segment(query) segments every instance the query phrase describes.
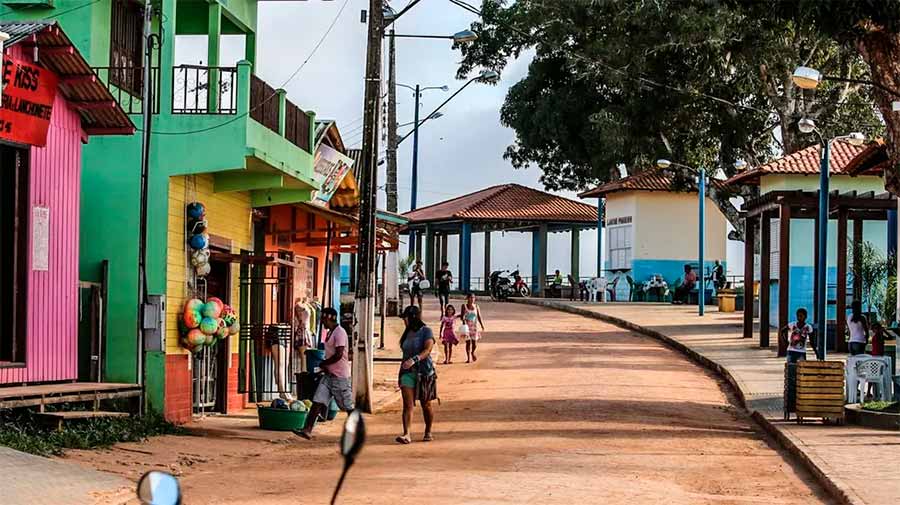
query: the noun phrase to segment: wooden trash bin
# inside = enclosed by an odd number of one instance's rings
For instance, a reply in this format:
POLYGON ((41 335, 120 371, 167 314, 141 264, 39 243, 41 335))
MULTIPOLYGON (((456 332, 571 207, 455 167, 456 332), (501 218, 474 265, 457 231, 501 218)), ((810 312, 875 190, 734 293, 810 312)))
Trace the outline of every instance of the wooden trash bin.
POLYGON ((798 362, 797 367, 796 412, 797 422, 801 423, 807 418, 820 418, 824 421, 828 420, 842 424, 844 420, 844 363, 839 361, 816 361, 811 360, 798 362))
POLYGON ((735 312, 736 308, 736 300, 737 296, 734 290, 724 289, 717 292, 718 306, 719 312, 735 312))

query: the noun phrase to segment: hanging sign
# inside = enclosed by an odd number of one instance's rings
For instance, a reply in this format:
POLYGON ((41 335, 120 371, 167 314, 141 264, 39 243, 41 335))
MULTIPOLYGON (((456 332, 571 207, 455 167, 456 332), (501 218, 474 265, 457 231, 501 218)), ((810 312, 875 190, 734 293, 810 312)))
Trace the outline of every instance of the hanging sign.
POLYGON ((354 161, 336 150, 326 145, 322 144, 316 150, 314 166, 315 178, 320 185, 320 189, 316 191, 314 201, 321 203, 328 202, 334 194, 345 176, 349 173, 354 161))
POLYGON ((3 54, 2 86, 3 84, 2 103, 0 107, 0 138, 15 142, 42 147, 46 145, 47 137, 54 100, 57 92, 58 78, 55 73, 29 62, 3 54))

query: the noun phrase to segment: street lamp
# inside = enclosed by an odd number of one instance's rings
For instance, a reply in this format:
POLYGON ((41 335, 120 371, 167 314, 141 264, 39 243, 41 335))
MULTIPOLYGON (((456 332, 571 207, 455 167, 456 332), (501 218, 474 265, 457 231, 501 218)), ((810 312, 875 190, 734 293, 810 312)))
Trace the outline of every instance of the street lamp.
POLYGON ((846 141, 854 146, 860 146, 865 143, 866 138, 862 133, 856 132, 826 140, 816 126, 814 121, 809 118, 802 118, 798 123, 798 129, 804 133, 815 133, 819 138, 822 148, 820 167, 820 179, 818 213, 818 237, 816 261, 816 268, 817 285, 815 314, 818 336, 816 353, 819 360, 826 360, 827 320, 826 314, 827 302, 826 270, 827 266, 827 244, 830 172, 830 146, 833 141, 838 140, 846 141))
MULTIPOLYGON (((791 77, 794 84, 798 87, 802 89, 812 90, 817 88, 822 81, 831 81, 870 85, 896 98, 900 99, 900 92, 876 82, 862 79, 857 79, 823 75, 816 69, 804 66, 800 66, 796 68, 791 77)), ((896 100, 892 102, 892 110, 896 111, 900 110, 900 101, 896 100)))
MULTIPOLYGON (((438 119, 444 116, 443 115, 443 114, 439 112, 431 114, 428 119, 438 119)), ((402 128, 411 125, 415 124, 415 121, 411 121, 409 122, 397 125, 397 128, 402 128)))
POLYGON ((705 308, 705 271, 704 267, 705 231, 705 208, 706 186, 706 171, 702 167, 698 169, 685 165, 673 162, 666 159, 659 159, 656 164, 658 168, 664 170, 674 166, 690 170, 698 173, 698 233, 699 237, 698 244, 698 252, 700 276, 700 288, 698 291, 698 315, 703 317, 705 308))

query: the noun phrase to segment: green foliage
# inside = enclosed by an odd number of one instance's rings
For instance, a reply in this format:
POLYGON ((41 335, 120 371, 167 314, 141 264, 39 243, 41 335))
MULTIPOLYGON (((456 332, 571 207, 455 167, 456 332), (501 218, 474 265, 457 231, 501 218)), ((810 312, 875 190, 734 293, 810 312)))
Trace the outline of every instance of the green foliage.
MULTIPOLYGON (((801 93, 790 80, 791 71, 800 63, 815 66, 827 74, 866 78, 866 67, 855 51, 818 32, 808 16, 787 20, 753 17, 748 7, 705 0, 630 0, 591 2, 564 2, 484 0, 482 7, 483 18, 471 25, 480 38, 473 44, 459 46, 464 57, 458 73, 461 78, 480 68, 502 71, 511 57, 534 54, 526 77, 511 87, 501 111, 501 123, 516 130, 516 139, 505 155, 517 169, 536 164, 542 171, 542 181, 547 188, 576 190, 609 180, 617 164, 625 163, 631 173, 652 167, 652 161, 663 156, 694 166, 718 167, 730 175, 735 158, 743 158, 760 164, 783 152, 792 152, 816 141, 813 137, 800 135, 794 124, 806 112, 817 118, 826 135, 858 128, 860 122, 876 123, 873 107, 863 88, 851 85, 824 85, 815 93, 801 93), (781 142, 772 133, 774 126, 782 126, 781 142)), ((691 185, 684 175, 676 185, 691 185)))
POLYGON ((861 404, 862 409, 872 411, 881 412, 885 412, 900 413, 900 403, 896 402, 886 401, 874 401, 861 404))
MULTIPOLYGON (((867 310, 871 311, 873 305, 878 305, 877 289, 885 289, 885 285, 888 279, 889 269, 889 263, 883 254, 869 240, 851 245, 849 259, 853 276, 862 283, 862 298, 859 300, 867 306, 867 310)), ((880 315, 884 317, 884 312, 880 315)))
POLYGON ((0 412, 0 445, 21 451, 43 456, 59 455, 66 449, 89 449, 107 447, 120 442, 132 442, 144 440, 150 437, 171 434, 187 434, 185 430, 165 421, 160 415, 151 413, 142 417, 86 419, 66 424, 63 430, 48 429, 43 427, 32 411, 24 410, 0 412))
POLYGON ((401 282, 402 284, 408 277, 411 269, 415 262, 415 256, 408 256, 399 260, 399 271, 401 282))

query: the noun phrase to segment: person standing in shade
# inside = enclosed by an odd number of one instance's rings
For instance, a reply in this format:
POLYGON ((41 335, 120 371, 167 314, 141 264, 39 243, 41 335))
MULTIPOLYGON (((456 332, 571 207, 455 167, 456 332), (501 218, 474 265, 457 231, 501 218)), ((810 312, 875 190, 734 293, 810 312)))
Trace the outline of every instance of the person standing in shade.
POLYGON ((420 261, 416 261, 415 265, 408 278, 410 290, 411 305, 418 305, 421 309, 423 306, 423 295, 421 283, 427 279, 423 267, 423 263, 420 261))
POLYGON ((294 430, 294 433, 308 440, 312 439, 312 432, 319 416, 327 413, 330 404, 333 399, 340 409, 349 413, 354 409, 352 391, 348 336, 346 332, 339 324, 337 311, 330 307, 322 310, 321 316, 323 325, 328 331, 325 341, 325 360, 321 362, 320 366, 324 373, 315 393, 312 406, 307 415, 306 424, 302 430, 294 430))
POLYGON ((696 285, 697 279, 697 275, 692 269, 691 265, 684 265, 684 275, 682 284, 676 288, 673 298, 673 303, 683 303, 687 304, 689 301, 690 293, 696 285))
POLYGON ((794 363, 806 359, 806 351, 807 343, 814 334, 813 327, 806 322, 808 314, 806 309, 801 307, 797 309, 796 316, 796 321, 789 323, 781 329, 781 338, 786 339, 787 343, 787 363, 794 363))
POLYGON ((441 308, 441 314, 444 314, 446 306, 449 304, 449 296, 453 277, 452 273, 449 269, 449 263, 445 261, 441 265, 441 269, 436 273, 437 291, 441 308))
POLYGON ((851 355, 865 354, 869 336, 869 327, 867 319, 862 313, 861 301, 856 300, 851 303, 851 317, 847 324, 850 333, 849 346, 849 350, 851 355))
POLYGON ((402 315, 406 328, 400 340, 403 359, 399 372, 399 384, 403 401, 402 418, 403 433, 394 440, 403 445, 411 443, 410 429, 415 402, 419 401, 423 414, 425 425, 424 442, 433 441, 432 431, 434 419, 431 401, 437 398, 437 378, 431 356, 431 351, 434 345, 433 333, 421 319, 421 310, 415 306, 408 306, 402 315))
POLYGON ((715 260, 715 261, 712 273, 712 277, 715 288, 717 292, 724 289, 727 283, 727 279, 725 274, 724 267, 719 260, 715 260))

